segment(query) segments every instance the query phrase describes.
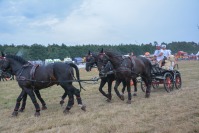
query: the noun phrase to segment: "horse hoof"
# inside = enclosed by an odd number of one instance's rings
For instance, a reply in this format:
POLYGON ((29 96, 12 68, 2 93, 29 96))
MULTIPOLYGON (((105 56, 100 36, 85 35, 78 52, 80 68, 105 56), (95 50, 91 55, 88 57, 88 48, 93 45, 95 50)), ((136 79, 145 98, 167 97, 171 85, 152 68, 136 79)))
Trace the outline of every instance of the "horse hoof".
POLYGON ((84 111, 86 111, 86 105, 82 105, 81 109, 84 111))
POLYGON ((41 116, 40 115, 40 112, 35 112, 34 116, 37 117, 41 116))
POLYGON ((46 110, 48 108, 45 106, 46 105, 42 106, 42 110, 46 110))
POLYGON ((112 95, 109 95, 108 98, 110 101, 112 99, 112 95))
POLYGON ((63 107, 64 102, 62 99, 60 102, 61 107, 62 105, 63 107))
POLYGON ((150 97, 150 93, 147 93, 145 96, 145 98, 149 98, 150 97))
POLYGON ((124 100, 124 95, 121 95, 120 98, 123 102, 124 100))
POLYGON ((111 99, 108 99, 105 101, 110 102, 111 102, 111 99))
POLYGON ((24 109, 21 108, 19 111, 20 112, 24 112, 24 109))
POLYGON ((13 111, 12 116, 15 117, 18 115, 18 111, 13 111))
POLYGON ((69 114, 71 112, 67 109, 66 109, 62 112, 65 114, 69 114))
POLYGON ((131 104, 131 100, 127 100, 126 104, 127 102, 127 104, 131 104))
POLYGON ((135 94, 134 92, 133 96, 137 96, 136 92, 135 94))

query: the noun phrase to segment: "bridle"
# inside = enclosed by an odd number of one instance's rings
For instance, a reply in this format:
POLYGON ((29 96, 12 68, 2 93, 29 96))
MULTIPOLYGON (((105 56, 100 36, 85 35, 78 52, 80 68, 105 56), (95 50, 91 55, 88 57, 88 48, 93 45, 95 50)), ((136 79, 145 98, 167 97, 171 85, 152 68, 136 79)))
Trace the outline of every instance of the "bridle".
POLYGON ((97 67, 97 62, 95 58, 96 57, 94 57, 91 55, 89 55, 90 59, 88 61, 88 57, 86 57, 86 64, 88 64, 90 68, 93 68, 93 66, 95 63, 97 67))
POLYGON ((4 64, 8 62, 9 61, 5 58, 1 59, 1 61, 2 61, 0 69, 3 71, 5 71, 9 69, 10 68, 5 68, 6 64, 4 64))

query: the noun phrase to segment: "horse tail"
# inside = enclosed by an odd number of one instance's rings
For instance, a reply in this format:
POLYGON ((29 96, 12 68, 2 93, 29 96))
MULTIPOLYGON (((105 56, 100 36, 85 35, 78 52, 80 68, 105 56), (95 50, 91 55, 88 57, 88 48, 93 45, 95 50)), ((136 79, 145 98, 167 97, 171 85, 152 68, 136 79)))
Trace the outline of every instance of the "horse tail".
POLYGON ((82 88, 83 89, 84 89, 81 84, 80 79, 79 69, 78 69, 77 65, 76 65, 73 63, 68 63, 70 66, 74 68, 76 72, 76 76, 80 87, 80 93, 82 88))

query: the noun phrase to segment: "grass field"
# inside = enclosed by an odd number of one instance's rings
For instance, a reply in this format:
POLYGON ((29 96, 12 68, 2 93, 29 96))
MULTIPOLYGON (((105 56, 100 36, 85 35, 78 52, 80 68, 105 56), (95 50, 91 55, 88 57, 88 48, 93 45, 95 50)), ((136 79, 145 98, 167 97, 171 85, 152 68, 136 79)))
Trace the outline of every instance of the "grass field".
MULTIPOLYGON (((34 117, 34 107, 29 97, 28 98, 25 112, 21 113, 16 117, 11 117, 15 104, 16 99, 21 90, 18 86, 17 82, 15 81, 0 82, 0 132, 2 133, 6 132, 11 133, 18 132, 16 133, 29 132, 44 132, 53 133, 57 132, 62 133, 171 133, 199 133, 199 61, 181 61, 179 65, 182 78, 182 88, 179 90, 175 90, 168 94, 164 89, 162 84, 157 90, 152 89, 151 96, 149 99, 144 98, 144 94, 139 88, 137 97, 133 97, 132 104, 126 104, 127 92, 125 95, 125 101, 121 101, 112 90, 113 98, 112 103, 107 103, 106 100, 98 90, 99 84, 82 84, 87 91, 82 91, 81 94, 83 101, 87 106, 87 111, 84 112, 78 107, 76 102, 72 109, 70 114, 64 115, 63 112, 64 108, 59 105, 60 97, 64 91, 60 86, 55 86, 42 90, 41 89, 41 94, 47 104, 48 109, 44 111, 41 111, 41 117, 34 117)), ((81 79, 89 79, 98 75, 97 69, 89 73, 82 69, 80 71, 81 79)), ((103 89, 107 91, 107 86, 103 89)), ((79 87, 76 83, 75 86, 79 87)))

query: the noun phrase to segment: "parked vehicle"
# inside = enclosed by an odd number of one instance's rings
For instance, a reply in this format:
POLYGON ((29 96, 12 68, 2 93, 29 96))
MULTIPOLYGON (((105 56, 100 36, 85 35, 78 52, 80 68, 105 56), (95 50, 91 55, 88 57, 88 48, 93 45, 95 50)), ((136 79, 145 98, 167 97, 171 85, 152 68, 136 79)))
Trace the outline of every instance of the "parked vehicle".
POLYGON ((45 65, 47 65, 51 63, 53 63, 55 62, 51 59, 45 59, 45 65))
POLYGON ((67 63, 74 63, 74 61, 72 61, 72 59, 68 57, 66 57, 65 59, 64 57, 64 62, 67 63))
POLYGON ((74 59, 74 63, 78 65, 82 63, 83 63, 83 59, 80 57, 75 57, 74 59))
POLYGON ((59 59, 53 59, 54 62, 61 62, 61 60, 59 59))

